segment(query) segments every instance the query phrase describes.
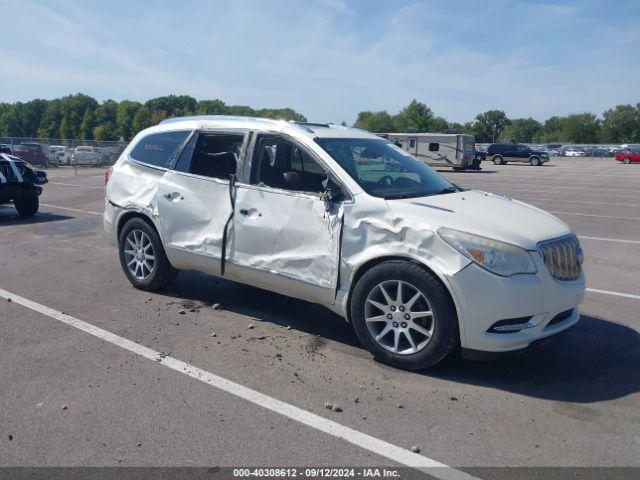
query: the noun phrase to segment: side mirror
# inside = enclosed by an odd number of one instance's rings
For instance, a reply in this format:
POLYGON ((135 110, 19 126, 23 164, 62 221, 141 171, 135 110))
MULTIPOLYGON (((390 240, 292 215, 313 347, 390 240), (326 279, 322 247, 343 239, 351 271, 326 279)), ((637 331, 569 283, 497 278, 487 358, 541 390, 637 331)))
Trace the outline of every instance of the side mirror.
POLYGON ((440 151, 439 150, 439 143, 429 143, 429 151, 434 152, 440 151))
POLYGON ((328 176, 322 183, 325 190, 322 195, 322 199, 326 202, 331 203, 335 203, 344 200, 345 196, 340 186, 328 176))

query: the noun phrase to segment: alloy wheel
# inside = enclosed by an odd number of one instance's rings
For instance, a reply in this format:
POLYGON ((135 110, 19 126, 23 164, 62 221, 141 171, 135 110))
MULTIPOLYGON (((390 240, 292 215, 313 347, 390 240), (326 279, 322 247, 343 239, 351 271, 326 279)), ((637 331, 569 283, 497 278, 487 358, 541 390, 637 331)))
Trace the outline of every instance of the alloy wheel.
POLYGON ((124 248, 124 254, 125 262, 130 273, 138 280, 145 280, 151 276, 153 272, 155 264, 155 258, 152 244, 150 238, 141 230, 135 229, 130 231, 126 238, 124 248))
POLYGON ((407 282, 398 280, 389 280, 378 284, 372 289, 367 297, 365 307, 365 321, 369 332, 377 343, 385 349, 397 354, 404 355, 414 354, 425 348, 433 336, 435 323, 433 312, 427 298, 418 288, 407 282))

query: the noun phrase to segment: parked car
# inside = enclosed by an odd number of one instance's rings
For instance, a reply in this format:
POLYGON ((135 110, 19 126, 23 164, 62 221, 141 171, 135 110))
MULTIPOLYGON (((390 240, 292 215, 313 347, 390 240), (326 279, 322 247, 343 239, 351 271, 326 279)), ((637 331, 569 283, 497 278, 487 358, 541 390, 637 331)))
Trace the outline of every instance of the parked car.
POLYGON ((55 161, 59 164, 63 164, 70 165, 72 160, 73 154, 73 149, 69 147, 61 145, 50 145, 48 155, 50 161, 55 161))
POLYGON ((13 152, 14 155, 33 165, 40 166, 48 166, 49 162, 46 154, 47 150, 46 146, 38 143, 22 143, 24 144, 14 145, 13 152))
POLYGON ((636 163, 640 163, 640 148, 632 149, 634 148, 628 148, 620 152, 615 155, 616 160, 625 164, 636 163))
POLYGON ((38 170, 27 162, 20 158, 6 153, 0 153, 0 205, 13 203, 19 215, 24 218, 31 217, 37 213, 39 206, 39 196, 42 192, 42 185, 47 183, 47 176, 45 172, 38 170))
POLYGON ((586 156, 586 152, 584 150, 576 148, 568 147, 570 148, 565 148, 564 152, 564 156, 569 157, 582 157, 586 156))
POLYGON ((195 269, 326 306, 350 321, 363 345, 382 361, 406 369, 421 369, 434 365, 459 346, 468 358, 487 352, 508 352, 523 349, 574 325, 579 319, 578 305, 584 296, 585 281, 582 271, 582 253, 578 239, 566 223, 535 207, 498 195, 461 188, 387 140, 361 130, 329 125, 299 124, 272 120, 212 116, 171 119, 139 133, 107 173, 104 227, 119 256, 124 274, 134 287, 144 290, 162 289, 174 280, 179 269, 195 269))
POLYGON ((101 166, 105 164, 108 158, 106 154, 98 149, 98 147, 92 146, 79 146, 74 149, 72 160, 72 163, 79 165, 86 165, 101 166))
POLYGON ((491 144, 487 150, 486 157, 492 160, 494 164, 498 165, 505 164, 509 162, 522 162, 529 163, 534 166, 538 166, 549 161, 549 157, 546 152, 539 150, 534 150, 526 145, 508 143, 510 144, 491 144))

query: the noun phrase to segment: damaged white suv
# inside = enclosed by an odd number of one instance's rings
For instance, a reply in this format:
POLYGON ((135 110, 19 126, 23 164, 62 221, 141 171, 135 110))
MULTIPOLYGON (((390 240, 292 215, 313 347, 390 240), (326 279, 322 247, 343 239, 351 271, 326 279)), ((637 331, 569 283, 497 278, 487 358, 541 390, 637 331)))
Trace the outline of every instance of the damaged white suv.
POLYGON ((518 201, 488 193, 460 188, 388 141, 360 130, 327 125, 232 117, 193 117, 167 120, 138 134, 108 173, 103 224, 118 252, 124 273, 135 287, 146 290, 162 288, 174 279, 179 269, 194 269, 324 305, 351 321, 361 342, 380 360, 407 369, 422 369, 438 362, 459 345, 469 357, 484 352, 517 351, 576 324, 585 287, 580 244, 568 225, 548 213, 518 201))

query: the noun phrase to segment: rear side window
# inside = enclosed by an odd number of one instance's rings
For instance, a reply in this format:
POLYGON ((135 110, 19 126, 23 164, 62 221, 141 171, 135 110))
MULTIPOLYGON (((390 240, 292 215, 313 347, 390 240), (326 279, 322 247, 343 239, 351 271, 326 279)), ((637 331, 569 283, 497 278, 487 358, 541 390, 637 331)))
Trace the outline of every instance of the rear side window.
POLYGON ((131 152, 130 154, 133 159, 146 164, 159 167, 167 168, 170 162, 177 150, 187 138, 191 131, 172 131, 166 132, 151 134, 141 139, 131 152))

